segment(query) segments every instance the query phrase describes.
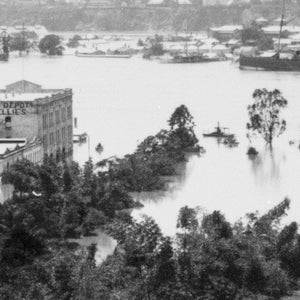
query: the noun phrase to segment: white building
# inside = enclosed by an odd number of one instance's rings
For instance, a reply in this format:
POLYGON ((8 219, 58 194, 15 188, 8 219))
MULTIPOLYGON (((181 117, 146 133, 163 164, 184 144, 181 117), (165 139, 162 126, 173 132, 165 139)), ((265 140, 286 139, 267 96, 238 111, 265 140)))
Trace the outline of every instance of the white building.
POLYGON ((0 27, 0 34, 3 33, 5 33, 9 35, 13 35, 17 33, 22 33, 23 31, 28 32, 33 32, 37 35, 38 39, 40 39, 50 33, 48 31, 44 26, 40 25, 29 26, 23 25, 7 26, 3 25, 1 26, 0 27))

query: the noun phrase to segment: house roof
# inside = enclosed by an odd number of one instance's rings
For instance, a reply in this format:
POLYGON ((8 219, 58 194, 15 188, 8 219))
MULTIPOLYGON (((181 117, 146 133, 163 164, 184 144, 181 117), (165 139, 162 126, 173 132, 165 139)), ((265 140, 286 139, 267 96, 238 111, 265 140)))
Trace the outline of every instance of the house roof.
POLYGON ((162 0, 151 0, 146 4, 149 5, 158 5, 163 4, 164 1, 162 0))
POLYGON ((217 27, 213 27, 209 29, 212 31, 222 33, 231 33, 235 31, 236 30, 241 30, 243 28, 242 25, 223 25, 225 26, 217 27))
POLYGON ((29 84, 36 87, 40 89, 41 87, 42 89, 42 86, 38 84, 25 80, 20 80, 18 81, 17 81, 8 85, 4 86, 6 87, 6 89, 14 88, 12 87, 17 86, 29 84))
MULTIPOLYGON (((280 26, 276 25, 272 25, 272 26, 263 27, 262 30, 266 33, 279 34, 280 26)), ((283 26, 282 29, 283 33, 285 31, 287 31, 291 33, 300 33, 300 26, 283 26)))
POLYGON ((264 17, 260 17, 255 20, 257 22, 268 22, 268 19, 262 18, 264 17))
POLYGON ((191 5, 192 4, 190 0, 178 0, 178 4, 181 5, 191 5))

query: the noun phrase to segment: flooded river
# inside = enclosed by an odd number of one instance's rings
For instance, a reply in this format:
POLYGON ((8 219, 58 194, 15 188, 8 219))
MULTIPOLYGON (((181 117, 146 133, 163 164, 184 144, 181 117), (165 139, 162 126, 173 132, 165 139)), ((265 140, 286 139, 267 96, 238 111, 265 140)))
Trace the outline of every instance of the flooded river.
MULTIPOLYGON (((287 196, 292 200, 288 219, 300 221, 299 213, 300 209, 300 151, 297 145, 289 145, 288 140, 300 140, 300 73, 285 73, 242 71, 229 62, 202 64, 161 64, 139 58, 123 59, 102 59, 80 58, 72 56, 49 58, 33 55, 25 59, 14 58, 8 63, 0 65, 0 87, 23 78, 43 85, 48 88, 72 88, 74 93, 74 115, 78 120, 78 130, 90 134, 90 153, 95 161, 113 155, 121 156, 134 150, 138 142, 147 136, 167 127, 167 121, 174 109, 181 104, 187 105, 197 126, 196 133, 200 140, 200 144, 206 148, 207 153, 201 157, 192 157, 187 165, 184 176, 176 184, 172 191, 153 196, 143 195, 144 208, 133 212, 136 217, 143 213, 152 216, 166 234, 174 234, 178 210, 183 206, 200 206, 209 212, 216 209, 221 210, 230 221, 235 221, 246 213, 258 210, 262 213, 280 202, 287 196), (246 153, 249 142, 246 137, 247 108, 254 88, 280 89, 289 102, 288 107, 284 113, 287 124, 287 131, 274 144, 274 149, 272 153, 258 140, 253 142, 259 151, 259 157, 255 160, 249 160, 246 153), (202 133, 213 129, 219 120, 221 126, 229 127, 231 133, 235 133, 240 144, 237 148, 229 149, 212 138, 203 138, 202 133), (99 141, 105 148, 100 158, 94 149, 99 141)), ((75 159, 82 163, 88 159, 89 151, 86 144, 75 148, 75 159)), ((100 236, 98 242, 104 252, 113 244, 107 242, 106 237, 100 236)))

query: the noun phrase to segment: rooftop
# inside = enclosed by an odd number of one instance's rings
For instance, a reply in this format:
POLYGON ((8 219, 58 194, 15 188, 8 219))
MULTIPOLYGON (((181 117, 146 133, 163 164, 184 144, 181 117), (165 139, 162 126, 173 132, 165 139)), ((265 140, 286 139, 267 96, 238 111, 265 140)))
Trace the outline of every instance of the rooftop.
POLYGON ((210 28, 210 30, 218 32, 222 32, 226 33, 229 32, 234 32, 236 30, 240 30, 244 27, 241 25, 223 25, 225 26, 218 27, 214 27, 210 28))
POLYGON ((26 139, 0 139, 0 155, 4 155, 14 150, 17 150, 22 147, 26 144, 26 139))
POLYGON ((54 94, 52 93, 0 93, 0 101, 30 101, 28 102, 33 101, 40 98, 50 97, 54 94))
POLYGON ((55 96, 70 90, 66 89, 43 89, 41 85, 25 80, 21 80, 5 86, 5 89, 0 89, 0 101, 33 101, 37 99, 43 99, 49 97, 55 96))
MULTIPOLYGON (((280 26, 272 25, 273 26, 262 27, 263 31, 267 33, 272 33, 279 34, 280 26)), ((282 29, 283 33, 285 31, 287 31, 291 33, 299 33, 300 31, 300 26, 283 26, 282 29)))

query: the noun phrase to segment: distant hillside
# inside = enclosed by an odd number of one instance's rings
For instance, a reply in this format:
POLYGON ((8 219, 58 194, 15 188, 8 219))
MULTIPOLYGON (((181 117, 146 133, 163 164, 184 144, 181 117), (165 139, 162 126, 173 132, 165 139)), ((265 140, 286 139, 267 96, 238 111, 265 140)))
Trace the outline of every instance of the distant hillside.
MULTIPOLYGON (((198 5, 174 6, 170 7, 166 6, 121 7, 121 6, 92 9, 67 5, 49 7, 36 5, 26 6, 18 6, 4 5, 0 6, 0 25, 11 25, 24 23, 27 25, 40 24, 45 26, 49 30, 61 31, 74 30, 105 30, 110 31, 119 30, 181 30, 187 27, 189 31, 205 30, 211 26, 217 26, 227 24, 241 24, 245 15, 246 10, 248 16, 263 16, 268 19, 275 19, 279 17, 280 13, 280 2, 276 4, 250 5, 250 4, 223 6, 204 6, 198 5)), ((296 4, 289 7, 289 15, 293 16, 297 15, 300 16, 300 7, 296 4)))

